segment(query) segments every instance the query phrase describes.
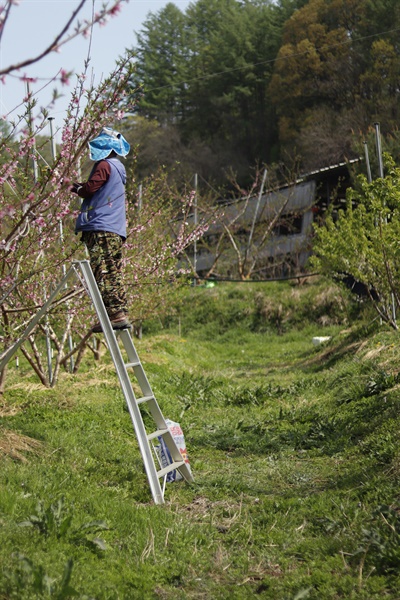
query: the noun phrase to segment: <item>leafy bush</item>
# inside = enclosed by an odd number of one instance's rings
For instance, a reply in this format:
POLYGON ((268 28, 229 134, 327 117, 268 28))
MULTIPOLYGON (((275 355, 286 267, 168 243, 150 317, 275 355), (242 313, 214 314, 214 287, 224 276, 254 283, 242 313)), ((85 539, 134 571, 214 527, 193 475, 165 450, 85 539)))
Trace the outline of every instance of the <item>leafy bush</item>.
POLYGON ((324 223, 316 226, 314 243, 313 247, 315 255, 311 260, 312 266, 332 279, 345 279, 349 277, 363 286, 365 293, 381 318, 397 330, 396 311, 400 306, 400 247, 398 242, 400 235, 400 200, 399 196, 400 168, 395 167, 392 159, 385 154, 387 175, 370 183, 362 174, 358 179, 359 189, 348 188, 346 208, 335 213, 331 212, 324 223))

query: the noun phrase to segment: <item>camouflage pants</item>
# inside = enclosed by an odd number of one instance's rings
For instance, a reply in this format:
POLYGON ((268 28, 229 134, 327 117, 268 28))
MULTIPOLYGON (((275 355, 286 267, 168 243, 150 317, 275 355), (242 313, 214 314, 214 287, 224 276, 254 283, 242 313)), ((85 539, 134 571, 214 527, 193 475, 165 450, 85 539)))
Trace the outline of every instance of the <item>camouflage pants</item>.
POLYGON ((82 240, 88 248, 91 267, 105 306, 109 315, 122 311, 127 312, 127 304, 125 291, 123 283, 122 266, 122 238, 117 234, 106 232, 94 232, 82 232, 82 240))

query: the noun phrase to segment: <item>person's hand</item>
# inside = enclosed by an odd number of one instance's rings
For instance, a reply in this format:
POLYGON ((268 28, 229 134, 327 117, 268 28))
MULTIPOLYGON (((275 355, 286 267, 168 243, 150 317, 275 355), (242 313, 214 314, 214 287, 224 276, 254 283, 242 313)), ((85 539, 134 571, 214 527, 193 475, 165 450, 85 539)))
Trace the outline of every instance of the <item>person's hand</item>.
POLYGON ((81 184, 77 183, 73 183, 72 187, 70 189, 71 192, 78 194, 79 189, 82 187, 81 184))

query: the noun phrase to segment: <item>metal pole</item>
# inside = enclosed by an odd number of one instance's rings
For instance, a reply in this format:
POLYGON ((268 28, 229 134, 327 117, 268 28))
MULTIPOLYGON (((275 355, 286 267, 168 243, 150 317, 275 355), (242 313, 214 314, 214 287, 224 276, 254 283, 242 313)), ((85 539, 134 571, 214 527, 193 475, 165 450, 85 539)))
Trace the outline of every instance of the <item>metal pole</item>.
MULTIPOLYGON (((380 133, 380 126, 379 122, 375 122, 376 144, 376 149, 378 158, 379 172, 379 177, 383 179, 384 177, 383 161, 382 156, 381 136, 380 133)), ((391 295, 392 307, 392 315, 394 323, 396 323, 396 307, 394 294, 393 291, 391 295)), ((387 222, 386 220, 385 218, 385 222, 387 222)))
POLYGON ((367 144, 367 140, 363 142, 364 146, 364 150, 366 163, 367 171, 367 177, 368 183, 371 183, 372 181, 372 177, 370 164, 368 148, 367 144))
POLYGON ((246 256, 250 249, 253 236, 256 222, 259 208, 267 176, 267 169, 265 169, 263 175, 262 181, 258 197, 257 202, 256 208, 253 216, 253 220, 251 229, 248 242, 246 256))
MULTIPOLYGON (((143 188, 142 184, 139 184, 138 197, 138 213, 140 213, 142 209, 143 195, 143 188)), ((140 318, 138 326, 135 329, 135 333, 138 339, 142 339, 142 321, 140 318)))
POLYGON ((142 184, 139 184, 138 202, 138 211, 140 212, 142 209, 142 199, 143 189, 142 184))
POLYGON ((383 166, 382 155, 381 141, 380 130, 380 125, 377 121, 377 123, 375 123, 376 141, 376 146, 378 159, 379 169, 379 177, 384 178, 383 166))
POLYGON ((50 124, 50 129, 51 145, 52 155, 53 161, 55 161, 56 155, 56 144, 53 129, 53 123, 54 117, 48 117, 48 120, 50 124))
MULTIPOLYGON (((196 229, 198 222, 197 202, 198 182, 198 177, 197 172, 194 176, 194 225, 196 229)), ((193 264, 194 274, 197 275, 197 241, 195 238, 193 248, 194 255, 193 253, 193 264)), ((193 283, 196 286, 196 278, 195 276, 193 283)))
MULTIPOLYGON (((49 117, 48 119, 50 124, 50 130, 51 144, 53 163, 55 162, 56 156, 56 147, 53 130, 53 117, 49 117)), ((61 218, 59 221, 60 239, 61 244, 63 241, 63 226, 61 218)), ((62 267, 63 271, 64 276, 66 272, 66 268, 64 264, 62 267)))
POLYGON ((36 184, 38 180, 38 169, 36 153, 36 140, 33 134, 32 119, 30 99, 31 93, 29 81, 26 82, 28 105, 28 121, 29 131, 32 136, 33 140, 33 162, 34 180, 36 184))

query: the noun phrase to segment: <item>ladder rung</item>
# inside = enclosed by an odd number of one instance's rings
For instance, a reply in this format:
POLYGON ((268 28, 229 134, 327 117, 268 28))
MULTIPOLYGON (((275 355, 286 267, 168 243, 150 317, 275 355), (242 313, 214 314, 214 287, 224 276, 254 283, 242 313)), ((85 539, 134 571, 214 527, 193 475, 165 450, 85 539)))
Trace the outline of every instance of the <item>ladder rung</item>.
POLYGON ((184 465, 185 461, 183 459, 182 461, 174 462, 168 465, 164 468, 158 471, 157 470, 157 474, 158 478, 164 477, 166 475, 170 472, 174 470, 178 469, 184 465))
POLYGON ((148 395, 150 396, 145 396, 141 398, 137 399, 137 404, 140 404, 144 402, 150 401, 155 399, 153 395, 148 395))
POLYGON ((160 429, 154 432, 147 435, 147 438, 149 441, 156 438, 161 436, 169 432, 169 429, 167 428, 165 429, 160 429))
POLYGON ((141 364, 140 361, 136 361, 138 362, 125 363, 125 367, 128 368, 139 366, 141 364))

